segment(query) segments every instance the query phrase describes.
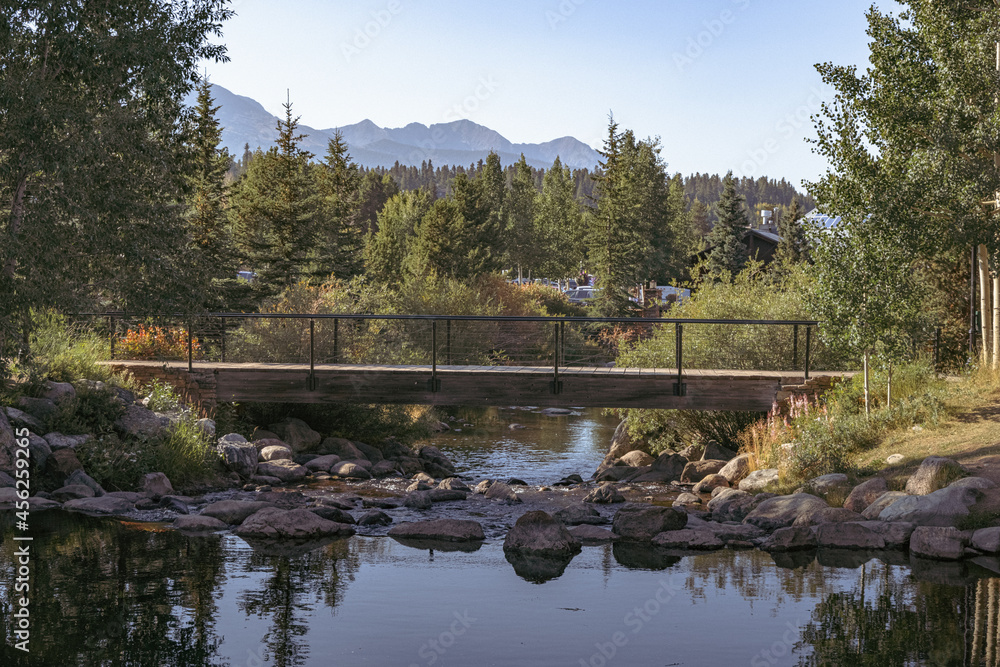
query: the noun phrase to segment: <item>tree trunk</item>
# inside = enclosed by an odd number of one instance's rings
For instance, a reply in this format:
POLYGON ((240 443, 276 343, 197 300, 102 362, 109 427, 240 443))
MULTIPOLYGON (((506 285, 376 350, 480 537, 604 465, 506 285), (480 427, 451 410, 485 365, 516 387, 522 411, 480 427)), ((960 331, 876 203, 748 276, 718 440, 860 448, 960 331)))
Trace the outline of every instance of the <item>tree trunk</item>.
POLYGON ((988 266, 988 253, 985 245, 979 245, 978 253, 979 257, 978 265, 980 288, 980 315, 981 341, 982 347, 981 354, 983 367, 988 367, 990 363, 991 341, 991 329, 988 324, 988 318, 991 311, 990 297, 991 295, 988 266))
POLYGON ((996 370, 1000 361, 1000 272, 994 272, 992 283, 993 288, 992 293, 992 368, 996 370))
POLYGON ((864 397, 866 418, 870 415, 869 377, 869 355, 867 351, 864 356, 864 364, 863 368, 864 382, 864 397))
POLYGON ((886 407, 891 409, 892 389, 892 366, 890 361, 887 367, 887 400, 886 407))

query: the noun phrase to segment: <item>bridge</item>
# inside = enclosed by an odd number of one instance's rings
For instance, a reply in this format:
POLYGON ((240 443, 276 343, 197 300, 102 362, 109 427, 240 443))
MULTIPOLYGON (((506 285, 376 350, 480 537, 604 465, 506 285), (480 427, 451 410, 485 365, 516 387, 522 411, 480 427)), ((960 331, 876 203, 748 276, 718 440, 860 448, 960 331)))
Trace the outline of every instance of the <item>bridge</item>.
MULTIPOLYGON (((334 403, 339 402, 454 405, 510 405, 765 411, 792 393, 818 394, 849 373, 811 371, 813 321, 512 317, 269 313, 214 313, 187 319, 179 332, 186 347, 187 359, 113 359, 104 363, 119 371, 127 371, 143 384, 156 379, 173 385, 188 402, 209 410, 220 402, 334 403), (637 362, 624 367, 614 365, 615 356, 641 340, 652 354, 625 354, 637 362), (708 355, 731 369, 700 368, 708 355)), ((112 338, 113 358, 125 351, 118 337, 129 321, 120 315, 105 315, 112 338)))

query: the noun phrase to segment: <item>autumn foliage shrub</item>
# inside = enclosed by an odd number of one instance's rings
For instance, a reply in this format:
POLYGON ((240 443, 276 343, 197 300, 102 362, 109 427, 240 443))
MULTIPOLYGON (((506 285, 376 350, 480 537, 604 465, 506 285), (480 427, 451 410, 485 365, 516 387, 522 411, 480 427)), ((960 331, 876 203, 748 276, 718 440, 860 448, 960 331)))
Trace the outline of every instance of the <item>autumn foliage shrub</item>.
MULTIPOLYGON (((139 325, 134 329, 130 328, 124 337, 119 340, 117 348, 118 353, 121 357, 135 359, 177 359, 186 358, 188 353, 188 335, 185 330, 165 327, 139 325)), ((194 337, 192 341, 192 350, 195 357, 200 356, 201 348, 198 338, 194 337)))

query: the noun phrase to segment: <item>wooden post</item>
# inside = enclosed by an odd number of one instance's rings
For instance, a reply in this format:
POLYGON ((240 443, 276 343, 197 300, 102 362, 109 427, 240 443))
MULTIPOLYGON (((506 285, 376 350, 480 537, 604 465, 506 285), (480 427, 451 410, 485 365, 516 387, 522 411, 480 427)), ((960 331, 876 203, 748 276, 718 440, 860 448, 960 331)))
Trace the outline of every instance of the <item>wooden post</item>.
POLYGON ((980 244, 978 248, 978 264, 980 295, 980 302, 981 354, 982 365, 987 368, 990 364, 991 340, 991 328, 988 323, 988 319, 991 312, 991 286, 989 278, 988 261, 988 251, 985 245, 980 244))
POLYGON ((870 415, 869 377, 869 353, 865 351, 863 365, 864 387, 864 397, 866 417, 870 415))

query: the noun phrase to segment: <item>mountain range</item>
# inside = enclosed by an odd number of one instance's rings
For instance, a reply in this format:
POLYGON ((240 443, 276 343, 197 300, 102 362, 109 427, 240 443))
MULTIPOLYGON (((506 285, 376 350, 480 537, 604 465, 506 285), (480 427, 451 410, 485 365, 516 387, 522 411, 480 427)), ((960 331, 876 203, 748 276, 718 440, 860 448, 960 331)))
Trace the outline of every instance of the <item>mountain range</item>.
MULTIPOLYGON (((317 129, 299 124, 299 133, 306 135, 300 146, 320 159, 326 154, 328 142, 337 130, 341 132, 355 162, 366 167, 391 167, 398 161, 401 165, 416 166, 429 159, 437 166, 446 165, 465 166, 485 159, 491 150, 497 152, 503 164, 513 164, 523 153, 528 164, 537 168, 549 168, 557 156, 570 168, 595 168, 601 156, 591 147, 572 137, 564 137, 540 144, 514 144, 494 130, 465 119, 428 126, 414 122, 400 128, 384 128, 367 119, 358 123, 337 128, 317 129)), ((212 84, 212 94, 219 109, 217 117, 222 128, 222 143, 237 160, 248 143, 251 150, 259 147, 266 150, 277 138, 277 117, 267 112, 261 104, 251 98, 238 95, 216 84, 212 84)), ((194 104, 193 94, 187 104, 194 104)))

